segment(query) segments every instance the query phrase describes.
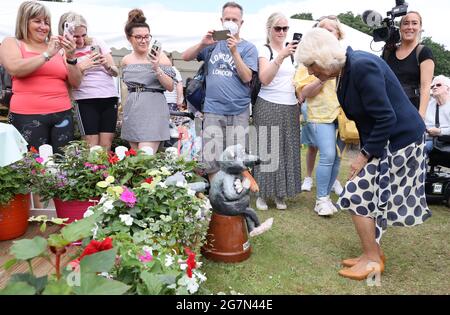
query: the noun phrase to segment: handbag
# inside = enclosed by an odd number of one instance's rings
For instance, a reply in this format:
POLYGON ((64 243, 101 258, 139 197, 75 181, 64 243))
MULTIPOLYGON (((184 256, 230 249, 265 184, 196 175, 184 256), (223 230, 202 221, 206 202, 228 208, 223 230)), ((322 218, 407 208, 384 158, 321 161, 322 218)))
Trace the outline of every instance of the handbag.
POLYGON ((187 82, 186 89, 186 100, 198 111, 203 111, 203 105, 205 100, 206 92, 206 77, 208 73, 208 66, 209 60, 216 45, 209 48, 206 56, 204 60, 203 64, 193 78, 187 82))
POLYGON ((359 144, 360 140, 359 139, 359 134, 354 121, 348 119, 345 114, 341 106, 339 109, 339 113, 337 117, 338 123, 338 130, 339 138, 346 144, 359 144))

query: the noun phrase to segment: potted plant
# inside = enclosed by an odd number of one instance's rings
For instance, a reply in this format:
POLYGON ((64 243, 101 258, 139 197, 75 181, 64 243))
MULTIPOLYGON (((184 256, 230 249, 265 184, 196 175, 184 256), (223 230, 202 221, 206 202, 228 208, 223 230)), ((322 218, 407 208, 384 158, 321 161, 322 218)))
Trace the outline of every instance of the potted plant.
POLYGON ((96 183, 103 180, 108 176, 108 169, 110 165, 108 154, 103 148, 98 146, 91 148, 83 141, 74 141, 63 148, 63 154, 54 154, 50 160, 45 164, 45 170, 36 174, 32 179, 33 185, 40 196, 42 201, 48 202, 52 198, 54 200, 57 216, 61 218, 69 218, 68 223, 81 218, 88 207, 94 205, 98 200, 103 191, 96 183))
POLYGON ((39 163, 39 158, 31 152, 22 159, 12 164, 0 168, 0 241, 11 239, 21 236, 25 233, 28 225, 28 221, 30 206, 30 196, 29 196, 32 172, 36 172, 35 168, 39 163), (38 161, 35 160, 37 157, 38 161))

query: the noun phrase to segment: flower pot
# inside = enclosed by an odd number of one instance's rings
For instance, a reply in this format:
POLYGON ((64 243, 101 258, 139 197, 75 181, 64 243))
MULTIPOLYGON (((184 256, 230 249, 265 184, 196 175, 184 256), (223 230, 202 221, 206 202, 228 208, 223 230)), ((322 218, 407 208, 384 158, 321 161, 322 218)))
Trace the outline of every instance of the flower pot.
POLYGON ((74 200, 64 201, 58 198, 54 198, 56 213, 58 218, 66 218, 70 219, 64 223, 68 224, 76 220, 84 219, 82 218, 86 210, 91 206, 95 206, 98 202, 100 198, 92 198, 88 200, 82 201, 74 200))
POLYGON ((28 226, 28 222, 30 207, 30 194, 24 195, 20 194, 15 196, 8 204, 4 205, 0 205, 0 241, 8 240, 16 238, 22 235, 26 232, 28 226))
POLYGON ((211 219, 207 236, 207 241, 201 250, 202 254, 208 259, 215 261, 229 263, 240 262, 249 258, 251 253, 251 247, 248 238, 248 234, 246 222, 242 215, 232 216, 227 216, 213 213, 211 219))

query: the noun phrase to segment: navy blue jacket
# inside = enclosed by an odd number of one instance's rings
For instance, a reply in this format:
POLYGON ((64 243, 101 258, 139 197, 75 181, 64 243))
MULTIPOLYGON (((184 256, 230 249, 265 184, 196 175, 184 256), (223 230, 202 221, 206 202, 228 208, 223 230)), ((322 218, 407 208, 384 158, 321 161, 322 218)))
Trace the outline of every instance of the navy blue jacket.
POLYGON ((348 46, 346 63, 342 71, 341 78, 337 90, 338 99, 347 117, 355 122, 360 135, 361 145, 367 152, 376 157, 380 157, 388 141, 391 152, 399 150, 416 141, 425 134, 425 125, 417 110, 409 100, 397 78, 385 61, 375 55, 362 51, 355 51, 348 46))

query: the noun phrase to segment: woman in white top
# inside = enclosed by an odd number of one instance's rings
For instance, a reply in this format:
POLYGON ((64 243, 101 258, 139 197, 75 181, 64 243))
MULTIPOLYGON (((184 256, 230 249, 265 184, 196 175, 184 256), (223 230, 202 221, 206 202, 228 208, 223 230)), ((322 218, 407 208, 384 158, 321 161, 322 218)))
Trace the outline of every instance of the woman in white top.
POLYGON ((287 208, 284 199, 298 194, 301 190, 301 185, 299 119, 299 109, 294 87, 293 80, 295 69, 292 56, 296 49, 298 43, 294 41, 286 43, 287 31, 289 30, 288 19, 280 13, 273 13, 268 19, 266 24, 267 38, 267 44, 259 48, 259 78, 261 82, 261 89, 254 107, 253 117, 258 137, 258 154, 263 162, 255 168, 255 178, 258 183, 260 190, 257 202, 257 210, 268 210, 266 199, 274 199, 277 209, 283 210, 287 208))

